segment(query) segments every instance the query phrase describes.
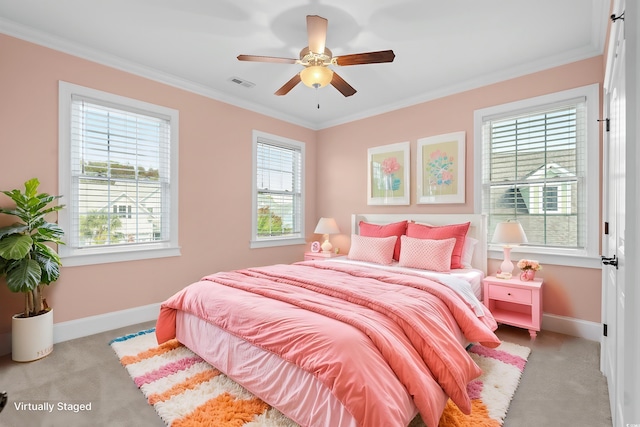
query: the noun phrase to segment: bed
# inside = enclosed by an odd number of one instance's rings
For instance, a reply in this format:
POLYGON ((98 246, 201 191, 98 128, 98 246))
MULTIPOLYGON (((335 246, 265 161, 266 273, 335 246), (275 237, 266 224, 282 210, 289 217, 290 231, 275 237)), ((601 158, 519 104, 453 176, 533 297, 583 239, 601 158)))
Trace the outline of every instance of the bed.
POLYGON ((480 304, 481 281, 486 271, 486 218, 480 215, 359 215, 352 216, 352 242, 348 257, 261 267, 212 274, 178 292, 162 304, 156 330, 159 343, 176 338, 208 362, 301 426, 407 426, 419 411, 427 426, 436 426, 448 399, 452 399, 464 413, 469 413, 471 403, 465 385, 482 373, 465 351, 466 343, 478 342, 491 347, 499 345, 494 317, 480 304), (460 249, 456 268, 448 271, 430 271, 412 266, 408 254, 412 248, 418 252, 428 245, 429 256, 414 256, 412 261, 427 264, 440 260, 435 268, 441 268, 444 256, 454 266, 454 246, 460 243, 460 238, 440 238, 379 236, 404 221, 413 225, 412 230, 442 231, 454 224, 469 224, 465 231, 465 243, 476 240, 472 254, 466 253, 468 265, 463 265, 460 249), (395 258, 388 262, 373 262, 366 258, 379 246, 387 258, 390 250, 395 258), (394 245, 400 239, 406 251, 394 245))

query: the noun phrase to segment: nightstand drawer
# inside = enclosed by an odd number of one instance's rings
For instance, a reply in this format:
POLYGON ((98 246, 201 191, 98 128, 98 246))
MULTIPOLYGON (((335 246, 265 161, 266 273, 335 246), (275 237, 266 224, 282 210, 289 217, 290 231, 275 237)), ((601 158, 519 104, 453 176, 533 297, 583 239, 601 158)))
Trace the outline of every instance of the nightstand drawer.
POLYGON ((527 289, 520 289, 509 287, 500 286, 494 285, 489 285, 489 297, 492 299, 504 301, 509 301, 526 304, 531 304, 532 300, 532 295, 531 290, 527 289))

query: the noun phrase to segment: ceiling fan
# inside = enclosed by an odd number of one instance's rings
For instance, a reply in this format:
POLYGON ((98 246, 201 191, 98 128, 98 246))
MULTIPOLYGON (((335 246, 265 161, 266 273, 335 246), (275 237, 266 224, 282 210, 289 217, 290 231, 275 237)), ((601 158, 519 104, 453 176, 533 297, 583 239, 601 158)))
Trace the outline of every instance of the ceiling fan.
POLYGON ((308 46, 300 50, 300 59, 250 55, 240 55, 236 58, 241 61, 250 61, 293 64, 299 64, 305 67, 301 72, 297 74, 274 93, 279 96, 285 95, 301 82, 308 86, 316 89, 331 84, 346 97, 354 95, 357 91, 328 66, 345 66, 378 63, 393 62, 395 55, 392 50, 380 51, 345 55, 333 57, 331 51, 325 47, 328 22, 325 18, 315 15, 307 15, 308 46))

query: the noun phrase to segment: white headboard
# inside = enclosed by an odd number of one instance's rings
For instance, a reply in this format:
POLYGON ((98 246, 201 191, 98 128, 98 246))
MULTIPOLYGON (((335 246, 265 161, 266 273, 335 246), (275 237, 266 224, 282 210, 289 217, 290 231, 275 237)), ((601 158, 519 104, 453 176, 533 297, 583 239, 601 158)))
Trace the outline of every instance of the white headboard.
POLYGON ((478 214, 352 214, 351 225, 352 234, 359 234, 359 230, 358 225, 360 221, 381 225, 406 220, 437 226, 470 222, 468 236, 476 239, 479 241, 475 248, 472 260, 473 267, 487 273, 487 220, 486 215, 478 214))

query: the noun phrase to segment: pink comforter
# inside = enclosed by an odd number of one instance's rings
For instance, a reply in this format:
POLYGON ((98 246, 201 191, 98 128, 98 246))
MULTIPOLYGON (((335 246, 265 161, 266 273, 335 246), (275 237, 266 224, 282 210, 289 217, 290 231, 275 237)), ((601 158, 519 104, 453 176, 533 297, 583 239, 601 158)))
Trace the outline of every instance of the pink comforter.
POLYGON ((468 340, 495 348, 500 342, 493 332, 497 324, 490 314, 478 318, 463 299, 448 287, 428 279, 358 266, 321 261, 311 261, 290 265, 279 265, 213 274, 179 292, 162 304, 156 332, 159 343, 175 337, 176 309, 192 313, 262 348, 273 352, 313 374, 339 399, 362 426, 399 426, 406 422, 406 417, 394 403, 403 399, 398 394, 408 392, 428 426, 437 426, 443 407, 442 390, 467 414, 472 406, 465 385, 482 372, 458 341, 454 332, 458 326, 468 340))

